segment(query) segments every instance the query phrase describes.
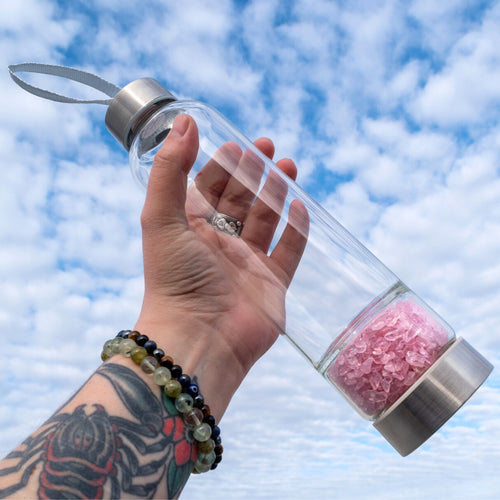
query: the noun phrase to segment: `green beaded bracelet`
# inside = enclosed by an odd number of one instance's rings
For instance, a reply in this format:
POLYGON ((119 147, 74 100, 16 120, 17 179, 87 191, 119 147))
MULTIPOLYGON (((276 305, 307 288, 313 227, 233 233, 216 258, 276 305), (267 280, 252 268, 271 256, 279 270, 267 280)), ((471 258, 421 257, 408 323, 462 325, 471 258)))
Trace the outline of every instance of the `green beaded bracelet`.
POLYGON ((136 331, 122 330, 112 339, 105 342, 101 355, 102 362, 117 354, 121 354, 132 359, 133 362, 139 365, 143 372, 152 376, 155 383, 162 388, 164 394, 172 400, 176 408, 182 416, 186 426, 191 430, 198 449, 198 455, 192 472, 201 473, 215 469, 222 459, 223 448, 221 443, 220 430, 210 412, 209 406, 205 403, 197 385, 191 382, 191 378, 187 375, 182 373, 182 369, 179 365, 175 365, 172 358, 159 349, 154 341, 136 331))

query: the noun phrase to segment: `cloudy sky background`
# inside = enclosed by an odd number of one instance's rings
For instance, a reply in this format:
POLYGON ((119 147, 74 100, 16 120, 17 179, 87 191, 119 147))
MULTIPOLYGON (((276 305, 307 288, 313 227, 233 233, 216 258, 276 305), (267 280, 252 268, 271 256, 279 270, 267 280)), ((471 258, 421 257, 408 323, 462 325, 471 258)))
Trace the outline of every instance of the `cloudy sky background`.
MULTIPOLYGON (((0 455, 6 454, 55 410, 98 367, 101 344, 118 330, 134 324, 142 299, 142 272, 139 218, 143 196, 129 174, 126 154, 103 127, 105 107, 55 104, 29 95, 13 84, 7 73, 7 64, 30 61, 69 65, 92 71, 121 86, 141 76, 155 77, 178 96, 203 100, 223 112, 250 138, 268 134, 276 143, 278 157, 293 157, 300 167, 299 182, 354 234, 494 364, 500 363, 500 2, 463 0, 434 1, 224 0, 145 1, 141 0, 3 0, 0 4, 0 144, 1 148, 0 189, 0 455)), ((500 488, 500 377, 497 370, 464 408, 424 446, 403 460, 312 368, 283 338, 250 373, 222 421, 225 457, 217 472, 191 478, 183 498, 250 498, 433 499, 443 495, 455 499, 497 499, 500 488)), ((75 96, 88 95, 79 88, 50 80, 39 80, 75 96)))

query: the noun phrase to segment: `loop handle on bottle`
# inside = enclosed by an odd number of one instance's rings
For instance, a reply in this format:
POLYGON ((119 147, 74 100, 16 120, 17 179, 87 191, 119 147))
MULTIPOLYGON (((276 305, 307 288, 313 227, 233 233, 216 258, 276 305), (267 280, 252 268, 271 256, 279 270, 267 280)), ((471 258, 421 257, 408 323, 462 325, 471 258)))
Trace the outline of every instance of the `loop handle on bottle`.
POLYGON ((107 128, 126 150, 130 150, 131 144, 140 127, 159 107, 177 99, 171 93, 158 82, 151 78, 141 78, 130 83, 123 88, 117 86, 94 74, 70 67, 29 62, 10 65, 8 69, 11 77, 16 84, 28 92, 42 98, 62 103, 95 104, 103 104, 108 106, 105 121, 107 128), (28 83, 16 74, 20 72, 26 72, 60 77, 74 81, 104 93, 109 99, 94 99, 90 100, 78 99, 63 95, 40 88, 28 83))
POLYGON ((88 104, 100 104, 109 105, 121 88, 91 73, 69 67, 36 63, 21 63, 19 64, 9 65, 8 69, 11 77, 15 83, 28 92, 34 95, 53 101, 65 103, 88 104), (103 93, 109 97, 108 99, 98 99, 88 100, 78 99, 58 94, 29 84, 17 75, 18 72, 26 72, 39 74, 43 74, 65 78, 95 89, 103 93))

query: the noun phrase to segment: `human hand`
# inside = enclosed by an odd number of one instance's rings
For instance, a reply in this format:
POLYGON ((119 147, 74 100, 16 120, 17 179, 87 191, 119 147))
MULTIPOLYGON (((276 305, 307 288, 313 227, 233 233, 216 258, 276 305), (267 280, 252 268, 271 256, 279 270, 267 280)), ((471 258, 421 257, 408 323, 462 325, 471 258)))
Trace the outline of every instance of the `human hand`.
MULTIPOLYGON (((187 177, 198 151, 198 134, 195 122, 185 114, 176 117, 172 129, 155 159, 151 173, 142 217, 145 284, 144 303, 136 328, 154 338, 186 368, 186 363, 195 371, 206 395, 210 380, 221 377, 222 365, 226 377, 234 380, 224 388, 218 383, 221 413, 236 388, 252 365, 274 342, 285 323, 285 294, 306 244, 307 232, 307 211, 297 199, 290 205, 288 217, 295 223, 287 226, 272 252, 268 253, 287 192, 286 184, 280 176, 271 172, 258 199, 254 202, 253 189, 258 187, 264 170, 264 162, 252 151, 241 152, 235 144, 227 142, 205 166, 187 190, 187 177), (241 239, 214 229, 207 221, 214 209, 244 222, 241 239), (239 178, 245 177, 245 186, 227 172, 227 168, 238 170, 239 178), (265 202, 266 193, 273 199, 273 210, 265 202)), ((291 178, 296 178, 296 166, 291 160, 281 160, 276 165, 291 178)), ((259 139, 255 144, 264 154, 272 158, 275 146, 267 139, 259 139)))

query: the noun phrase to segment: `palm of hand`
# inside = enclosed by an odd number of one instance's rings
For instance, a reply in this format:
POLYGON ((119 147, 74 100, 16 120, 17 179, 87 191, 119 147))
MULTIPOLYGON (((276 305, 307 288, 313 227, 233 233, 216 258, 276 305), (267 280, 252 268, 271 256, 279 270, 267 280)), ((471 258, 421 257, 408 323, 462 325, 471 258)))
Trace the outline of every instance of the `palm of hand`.
MULTIPOLYGON (((254 195, 264 171, 264 162, 251 152, 242 153, 228 143, 199 173, 186 191, 185 181, 173 195, 172 205, 177 201, 176 221, 158 224, 158 213, 154 218, 147 207, 143 213, 145 273, 146 285, 145 303, 149 300, 164 310, 167 316, 180 315, 211 326, 243 366, 248 368, 272 345, 285 323, 285 294, 305 245, 307 229, 300 231, 288 224, 272 253, 268 256, 269 247, 281 215, 281 208, 286 198, 286 182, 278 175, 270 172, 261 193, 271 193, 277 203, 273 210, 254 195), (213 210, 230 215, 245 223, 241 238, 220 232, 206 222, 213 210), (243 174, 247 180, 245 186, 227 172, 233 170, 243 174), (232 161, 234 165, 221 167, 221 159, 232 161)), ((188 129, 183 170, 186 174, 194 161, 197 148, 197 138, 193 133, 190 138, 188 129)), ((293 202, 287 215, 301 221, 302 226, 307 226, 307 214, 301 203, 293 202)), ((295 165, 289 160, 283 160, 277 163, 286 174, 296 177, 295 165)), ((271 141, 260 140, 255 143, 264 153, 272 158, 273 148, 271 141)))
POLYGON ((196 317, 205 323, 210 323, 233 349, 240 360, 248 357, 248 362, 253 363, 271 346, 280 331, 284 330, 286 285, 275 275, 271 258, 257 248, 251 248, 242 240, 217 231, 204 221, 196 221, 193 228, 179 236, 178 240, 172 243, 165 261, 171 271, 164 278, 162 289, 163 294, 168 295, 168 302, 192 317, 196 317))

